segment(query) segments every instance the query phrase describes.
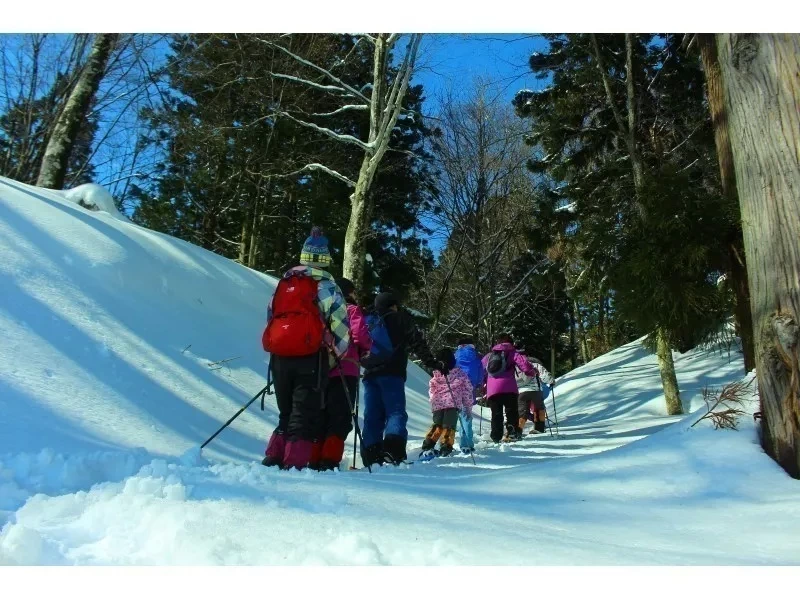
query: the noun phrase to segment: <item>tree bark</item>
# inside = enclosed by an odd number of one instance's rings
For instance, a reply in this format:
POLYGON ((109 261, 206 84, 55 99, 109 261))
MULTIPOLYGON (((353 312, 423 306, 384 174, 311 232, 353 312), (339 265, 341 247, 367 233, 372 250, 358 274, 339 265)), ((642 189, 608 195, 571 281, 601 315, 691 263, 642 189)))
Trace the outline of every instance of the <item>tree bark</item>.
MULTIPOLYGON (((715 39, 713 34, 696 34, 706 79, 707 95, 719 165, 723 195, 731 206, 738 206, 739 201, 736 183, 736 175, 728 127, 728 117, 725 106, 721 67, 719 63, 715 39)), ((745 371, 748 372, 755 368, 755 354, 745 253, 741 220, 731 233, 728 242, 728 274, 735 297, 735 305, 734 314, 742 345, 745 371)))
POLYGON ((366 184, 360 177, 355 191, 351 196, 351 207, 350 216, 344 242, 343 275, 353 282, 356 289, 363 289, 366 261, 366 242, 369 229, 369 210, 366 184))
POLYGON ((98 34, 95 40, 87 62, 83 69, 56 122, 48 141, 36 184, 42 187, 57 189, 63 188, 68 162, 83 120, 85 119, 93 98, 105 73, 107 63, 118 34, 98 34))
POLYGON ((607 351, 606 344, 606 311, 605 298, 601 293, 598 303, 598 340, 599 342, 598 353, 603 354, 607 351))
POLYGON ((577 301, 573 301, 575 314, 577 318, 581 357, 583 364, 590 362, 589 352, 585 329, 579 307, 577 301))
POLYGON ((573 301, 571 305, 570 314, 570 351, 571 369, 577 369, 577 353, 578 349, 576 345, 576 325, 575 302, 573 301))
POLYGON ((663 330, 659 328, 656 332, 657 356, 667 408, 667 415, 678 415, 683 413, 682 405, 676 376, 671 348, 667 338, 663 330))
POLYGON ((398 119, 414 66, 422 34, 413 34, 407 51, 394 82, 388 92, 384 92, 389 62, 388 58, 395 35, 379 34, 375 39, 375 48, 373 56, 373 83, 370 101, 370 130, 368 140, 369 147, 365 151, 354 192, 351 196, 351 210, 344 244, 343 275, 352 281, 356 288, 363 288, 366 260, 366 242, 370 227, 371 207, 368 193, 382 158, 388 147, 392 131, 398 119))
POLYGON ((716 37, 729 117, 729 126, 744 233, 755 342, 756 366, 762 410, 762 446, 792 477, 800 478, 800 361, 797 354, 800 340, 800 211, 797 200, 800 189, 800 36, 793 34, 721 34, 716 37))

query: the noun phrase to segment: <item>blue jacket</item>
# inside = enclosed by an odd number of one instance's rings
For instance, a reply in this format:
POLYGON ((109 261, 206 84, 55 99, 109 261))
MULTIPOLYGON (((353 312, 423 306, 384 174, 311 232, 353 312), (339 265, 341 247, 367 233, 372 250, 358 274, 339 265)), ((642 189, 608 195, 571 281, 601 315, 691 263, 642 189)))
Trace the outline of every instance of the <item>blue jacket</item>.
POLYGON ((456 365, 461 369, 466 372, 474 389, 482 384, 484 380, 484 371, 482 366, 481 359, 474 346, 470 345, 460 345, 455 352, 456 365))

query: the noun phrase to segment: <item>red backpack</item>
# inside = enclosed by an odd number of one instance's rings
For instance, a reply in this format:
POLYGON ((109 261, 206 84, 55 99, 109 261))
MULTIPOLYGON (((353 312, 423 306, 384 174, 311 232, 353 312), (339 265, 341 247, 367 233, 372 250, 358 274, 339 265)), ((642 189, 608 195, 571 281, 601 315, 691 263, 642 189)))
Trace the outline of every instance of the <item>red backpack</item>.
POLYGON ((263 349, 274 355, 285 357, 295 357, 312 355, 319 351, 323 344, 324 325, 317 303, 317 282, 312 277, 298 273, 279 280, 272 302, 272 318, 269 320, 262 336, 263 349))

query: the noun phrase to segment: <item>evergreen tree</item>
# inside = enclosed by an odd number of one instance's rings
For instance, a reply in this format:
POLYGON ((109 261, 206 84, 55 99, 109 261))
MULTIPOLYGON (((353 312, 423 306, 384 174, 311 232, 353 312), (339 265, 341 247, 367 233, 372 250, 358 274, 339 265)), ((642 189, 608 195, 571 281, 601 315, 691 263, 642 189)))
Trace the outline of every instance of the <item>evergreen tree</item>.
POLYGON ((730 294, 720 291, 715 283, 726 267, 724 235, 735 219, 721 196, 710 124, 704 102, 702 73, 696 60, 681 53, 679 35, 554 35, 545 36, 551 44, 547 53, 531 56, 531 67, 538 77, 552 82, 543 92, 520 91, 514 102, 519 114, 531 120, 532 170, 552 180, 552 189, 542 196, 552 212, 561 208, 568 216, 563 232, 570 263, 564 265, 568 283, 586 305, 598 301, 604 329, 610 311, 634 323, 640 333, 648 334, 649 346, 658 350, 670 412, 681 412, 671 365, 670 347, 686 350, 718 330, 730 306, 730 294))
MULTIPOLYGON (((315 81, 321 78, 313 68, 303 66, 270 43, 279 35, 176 35, 172 43, 173 59, 169 74, 171 92, 165 109, 146 114, 154 132, 142 142, 159 145, 164 155, 157 176, 147 188, 136 188, 136 222, 184 238, 258 269, 276 274, 296 263, 300 248, 312 224, 322 226, 331 243, 334 260, 333 273, 340 273, 349 209, 350 186, 328 173, 326 168, 356 179, 360 158, 359 153, 284 116, 289 106, 295 114, 316 114, 336 133, 356 136, 369 126, 368 115, 357 111, 339 111, 329 92, 309 86, 291 85, 292 76, 315 81), (325 164, 326 169, 304 168, 310 164, 325 164)), ((372 191, 377 207, 367 243, 382 281, 403 291, 415 282, 412 270, 405 266, 407 253, 420 252, 420 243, 407 234, 416 224, 415 215, 430 189, 424 156, 418 152, 427 133, 420 119, 402 118, 392 134, 399 151, 387 152, 372 191)), ((371 76, 371 55, 348 35, 292 35, 290 51, 352 80, 368 82, 371 76)), ((422 89, 418 87, 408 93, 406 108, 411 112, 421 109, 422 89)), ((366 286, 368 292, 378 281, 374 270, 366 286)))

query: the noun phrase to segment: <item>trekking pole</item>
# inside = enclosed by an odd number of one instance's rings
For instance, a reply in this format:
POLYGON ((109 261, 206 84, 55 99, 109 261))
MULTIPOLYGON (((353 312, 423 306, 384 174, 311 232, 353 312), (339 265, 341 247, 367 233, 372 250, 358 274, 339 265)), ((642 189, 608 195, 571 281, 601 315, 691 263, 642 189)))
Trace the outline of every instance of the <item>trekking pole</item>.
POLYGON ((555 398, 554 386, 551 386, 551 392, 553 403, 554 410, 554 414, 556 429, 556 435, 559 436, 560 434, 559 429, 559 425, 557 416, 557 412, 555 398))
MULTIPOLYGON (((355 419, 358 419, 359 398, 360 384, 360 375, 359 380, 356 387, 355 410, 355 419)), ((354 443, 353 462, 352 469, 356 469, 356 462, 357 446, 358 436, 354 434, 354 443)))
POLYGON ((269 383, 247 403, 220 428, 209 438, 200 447, 201 450, 208 444, 221 432, 230 424, 254 402, 261 396, 263 400, 264 395, 269 394, 269 389, 271 385, 271 382, 267 382, 269 383))
MULTIPOLYGON (((362 448, 364 443, 357 417, 346 381, 342 370, 340 358, 336 355, 335 351, 330 350, 336 364, 343 387, 344 392, 352 416, 357 439, 361 441, 362 448)), ((368 471, 371 473, 371 465, 367 464, 368 471)))
MULTIPOLYGON (((456 402, 455 397, 449 382, 449 380, 446 375, 444 377, 447 384, 448 390, 455 405, 456 402)), ((459 421, 461 425, 461 429, 462 439, 465 434, 465 425, 464 420, 467 420, 465 415, 463 421, 460 416, 459 421)), ((473 463, 475 466, 476 464, 474 456, 471 451, 470 455, 471 455, 473 463)))

